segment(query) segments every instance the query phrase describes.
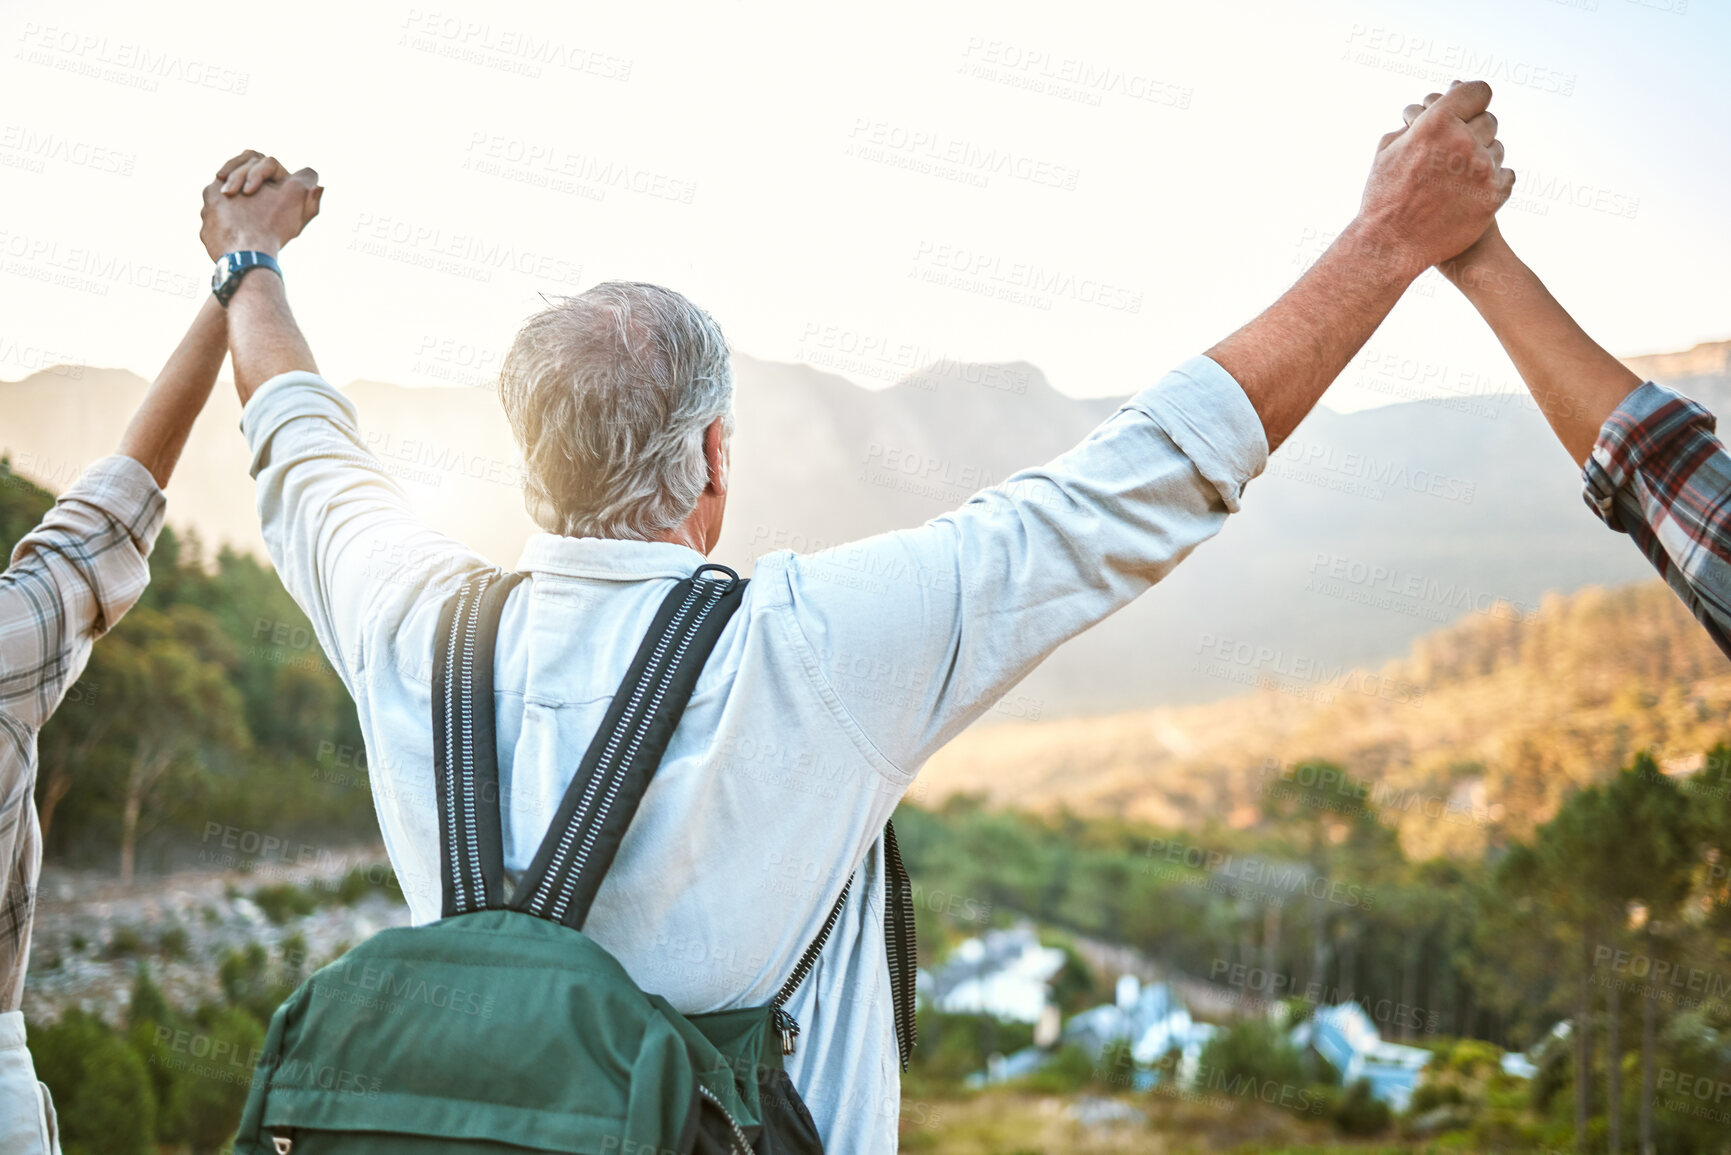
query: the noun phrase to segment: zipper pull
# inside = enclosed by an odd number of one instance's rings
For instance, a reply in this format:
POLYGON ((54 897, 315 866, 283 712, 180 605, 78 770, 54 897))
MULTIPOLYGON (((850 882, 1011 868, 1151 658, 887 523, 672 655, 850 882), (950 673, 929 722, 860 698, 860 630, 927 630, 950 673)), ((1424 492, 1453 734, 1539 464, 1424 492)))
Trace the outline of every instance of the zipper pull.
POLYGON ((781 1041, 781 1052, 783 1056, 790 1056, 796 1053, 796 1040, 800 1031, 799 1023, 780 1005, 774 1008, 773 1019, 781 1041))
POLYGON ((272 1138, 273 1145, 276 1155, 290 1155, 293 1145, 293 1139, 285 1135, 275 1133, 272 1138))

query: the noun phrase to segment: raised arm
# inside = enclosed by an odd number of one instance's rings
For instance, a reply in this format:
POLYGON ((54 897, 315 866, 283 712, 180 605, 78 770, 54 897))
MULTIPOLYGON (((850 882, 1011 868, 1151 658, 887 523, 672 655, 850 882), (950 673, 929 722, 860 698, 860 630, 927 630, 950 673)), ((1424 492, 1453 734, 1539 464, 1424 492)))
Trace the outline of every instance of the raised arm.
MULTIPOLYGON (((486 562, 421 522, 389 471, 368 448, 349 399, 318 376, 313 355, 293 316, 282 277, 260 268, 244 276, 228 305, 228 338, 256 486, 256 501, 266 548, 287 590, 306 612, 331 663, 352 690, 372 633, 392 645, 399 616, 416 605, 415 593, 425 582, 466 573, 486 562)), ((322 188, 313 169, 291 173, 273 158, 249 151, 226 163, 205 191, 202 239, 213 258, 235 251, 276 252, 317 214, 322 188)))
POLYGON ((1643 381, 1593 340, 1573 319, 1494 227, 1471 249, 1439 267, 1478 310, 1502 344, 1563 447, 1582 469, 1586 503, 1610 528, 1628 534, 1727 655, 1731 653, 1731 457, 1714 434, 1715 417, 1701 405, 1665 387, 1643 381))
POLYGON ((1534 273, 1516 255, 1495 226, 1469 250, 1438 268, 1457 286, 1481 314, 1503 346, 1562 445, 1579 467, 1585 465, 1605 423, 1621 402, 1643 382, 1592 339, 1563 308, 1534 273))
MULTIPOLYGON (((323 191, 316 172, 308 167, 291 174, 278 160, 249 149, 227 162, 204 192, 201 239, 213 261, 230 252, 253 251, 275 255, 318 214, 323 191)), ((290 371, 318 372, 314 357, 291 312, 281 278, 263 270, 247 274, 228 304, 228 340, 233 359, 236 388, 243 406, 266 380, 290 371)))
MULTIPOLYGON (((1618 406, 1643 382, 1603 348, 1580 327, 1527 265, 1517 256, 1494 224, 1474 245, 1456 257, 1439 265, 1439 269, 1472 303, 1498 338, 1560 442, 1579 467, 1586 465, 1606 423, 1618 406)), ((1407 117, 1421 115, 1423 106, 1408 106, 1407 117)))
MULTIPOLYGON (((759 559, 757 596, 787 605, 809 655, 891 779, 903 784, 929 755, 990 707, 1057 646, 1104 619, 1161 580, 1237 510, 1244 488, 1386 315, 1407 285, 1431 263, 1457 253, 1482 235, 1512 185, 1487 107, 1489 87, 1461 85, 1411 126, 1382 138, 1359 213, 1334 244, 1273 306, 1231 336, 1140 391, 1079 445, 1045 466, 1023 470, 925 525, 810 555, 759 559)), ((1194 646, 1193 637, 1168 639, 1170 645, 1194 646)))
POLYGON ((43 724, 84 668, 92 642, 130 610, 149 582, 148 556, 162 525, 166 487, 193 423, 212 391, 226 351, 226 316, 214 299, 207 299, 148 391, 120 441, 117 454, 93 463, 14 549, 9 567, 0 578, 0 712, 31 727, 43 724))

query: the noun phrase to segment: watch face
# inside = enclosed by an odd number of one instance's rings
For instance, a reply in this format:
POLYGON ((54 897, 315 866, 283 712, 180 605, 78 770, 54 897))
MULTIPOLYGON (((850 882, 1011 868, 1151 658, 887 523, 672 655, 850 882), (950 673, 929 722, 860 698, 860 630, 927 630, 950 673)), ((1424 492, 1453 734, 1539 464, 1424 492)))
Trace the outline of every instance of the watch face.
POLYGON ((225 307, 238 285, 239 262, 233 254, 226 254, 216 262, 212 278, 212 292, 225 307))
POLYGON ((247 251, 226 254, 217 261, 212 278, 212 292, 225 307, 229 300, 237 290, 240 282, 247 273, 256 268, 267 268, 281 275, 280 268, 269 254, 247 251))

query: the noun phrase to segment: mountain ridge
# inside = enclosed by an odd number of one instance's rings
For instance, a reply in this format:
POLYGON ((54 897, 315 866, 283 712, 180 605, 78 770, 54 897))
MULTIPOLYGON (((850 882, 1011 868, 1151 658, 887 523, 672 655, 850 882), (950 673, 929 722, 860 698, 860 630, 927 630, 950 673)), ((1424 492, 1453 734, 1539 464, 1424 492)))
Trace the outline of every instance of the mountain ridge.
MULTIPOLYGON (((1665 584, 1657 579, 1614 589, 1591 587, 1569 596, 1550 595, 1535 612, 1473 615, 1420 638, 1403 657, 1374 669, 1284 668, 1276 658, 1215 650, 1199 661, 1247 665, 1257 688, 1221 702, 1049 721, 1012 723, 964 733, 929 760, 916 787, 916 800, 930 807, 956 795, 974 796, 995 807, 1141 820, 1170 829, 1204 830, 1222 815, 1233 828, 1256 826, 1267 801, 1294 783, 1314 785, 1327 761, 1365 785, 1355 790, 1344 778, 1320 777, 1337 788, 1331 807, 1346 816, 1364 804, 1382 810, 1414 857, 1479 853, 1511 836, 1526 838, 1575 789, 1611 775, 1641 750, 1652 750, 1665 773, 1697 771, 1707 750, 1731 736, 1731 665, 1665 584)), ((1731 790, 1731 769, 1719 768, 1725 789, 1731 790)))
MULTIPOLYGON (((1230 697, 1240 686, 1193 670, 1195 652, 1213 638, 1245 642, 1315 661, 1371 666, 1401 654, 1418 636, 1482 604, 1536 605, 1546 592, 1634 581, 1652 572, 1636 549, 1595 521, 1580 502, 1578 478, 1524 394, 1414 400, 1348 414, 1314 412, 1247 489, 1242 511, 1150 594, 1058 651, 1017 690, 1015 709, 987 720, 1114 712, 1152 704, 1177 705, 1230 697)), ((761 361, 738 353, 733 490, 716 559, 748 573, 755 558, 780 547, 804 552, 923 522, 960 504, 975 490, 1068 450, 1123 402, 1117 397, 1072 398, 1058 392, 1033 364, 939 362, 871 391, 817 364, 761 361)), ((410 387, 362 380, 345 388, 360 414, 362 434, 431 525, 509 567, 534 529, 517 488, 521 460, 491 388, 410 387)), ((73 367, 40 372, 0 387, 9 417, 0 440, 18 470, 58 491, 88 462, 112 450, 146 383, 125 371, 73 367)), ((221 386, 193 432, 169 493, 171 524, 193 527, 205 543, 262 552, 249 486, 237 484, 249 465, 233 388, 221 386)), ((1730 341, 1630 361, 1714 404, 1731 401, 1730 341)), ((1348 372, 1374 381, 1380 367, 1368 356, 1348 372)))

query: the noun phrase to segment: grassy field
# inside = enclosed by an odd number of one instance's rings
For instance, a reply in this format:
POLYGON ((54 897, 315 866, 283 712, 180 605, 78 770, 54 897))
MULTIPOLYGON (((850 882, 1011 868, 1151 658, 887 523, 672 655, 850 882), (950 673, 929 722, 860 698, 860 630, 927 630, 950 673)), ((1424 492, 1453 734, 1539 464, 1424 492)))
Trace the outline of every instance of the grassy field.
POLYGON ((1326 1152, 1351 1152, 1355 1155, 1428 1155, 1471 1150, 1454 1144, 1399 1144, 1386 1139, 1353 1143, 1340 1140, 1323 1120, 1312 1121, 1254 1103, 1180 1100, 1151 1094, 1118 1096, 1054 1096, 994 1088, 966 1097, 903 1102, 900 1149, 910 1155, 1174 1155, 1185 1153, 1256 1152, 1271 1155, 1319 1155, 1326 1152), (1076 1117, 1078 1105, 1107 1114, 1110 1103, 1140 1114, 1125 1121, 1086 1123, 1076 1117))

